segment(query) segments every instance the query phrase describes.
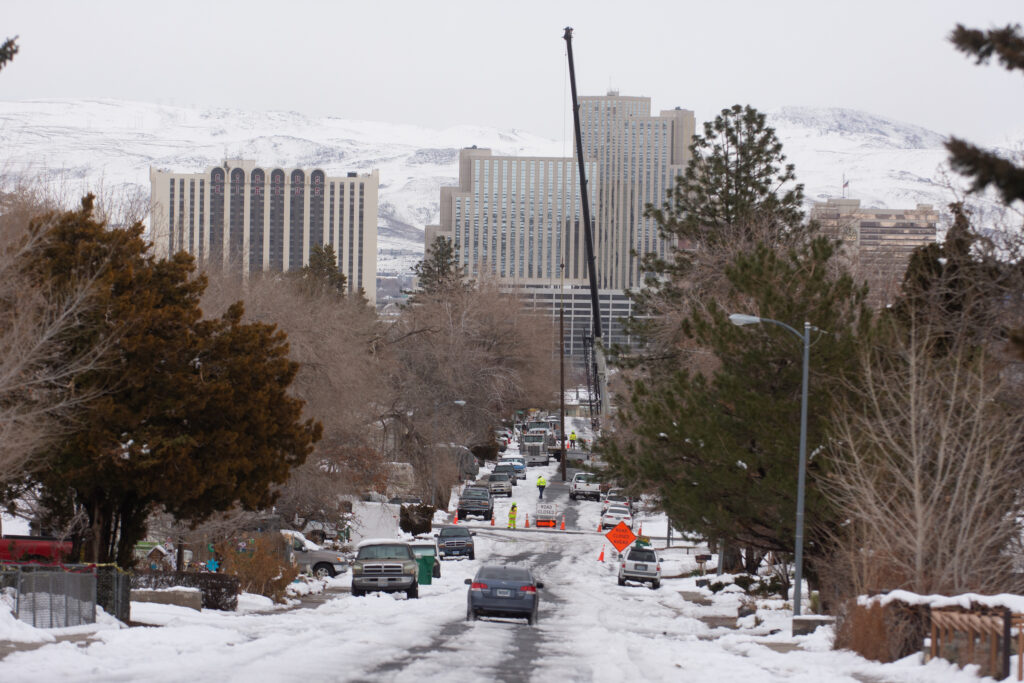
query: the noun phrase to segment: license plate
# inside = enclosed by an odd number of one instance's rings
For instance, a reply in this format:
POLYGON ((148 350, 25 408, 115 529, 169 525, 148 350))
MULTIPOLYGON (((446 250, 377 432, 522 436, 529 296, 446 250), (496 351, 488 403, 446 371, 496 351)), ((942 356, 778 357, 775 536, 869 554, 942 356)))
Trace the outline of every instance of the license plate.
POLYGON ((511 597, 511 589, 496 589, 496 597, 511 597))
POLYGON ((646 571, 647 569, 647 565, 645 564, 637 564, 636 566, 636 570, 639 571, 646 571))

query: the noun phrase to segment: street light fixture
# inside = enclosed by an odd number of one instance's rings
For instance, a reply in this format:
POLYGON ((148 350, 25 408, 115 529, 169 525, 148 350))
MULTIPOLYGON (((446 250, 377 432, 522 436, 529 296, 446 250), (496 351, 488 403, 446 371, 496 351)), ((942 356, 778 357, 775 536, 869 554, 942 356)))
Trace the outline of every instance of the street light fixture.
POLYGON ((803 540, 805 488, 808 386, 809 353, 811 324, 805 321, 803 334, 787 324, 776 320, 743 314, 730 314, 729 319, 735 325, 740 326, 763 323, 771 323, 783 328, 803 340, 802 389, 797 502, 796 523, 794 596, 794 616, 801 616, 802 576, 803 540))

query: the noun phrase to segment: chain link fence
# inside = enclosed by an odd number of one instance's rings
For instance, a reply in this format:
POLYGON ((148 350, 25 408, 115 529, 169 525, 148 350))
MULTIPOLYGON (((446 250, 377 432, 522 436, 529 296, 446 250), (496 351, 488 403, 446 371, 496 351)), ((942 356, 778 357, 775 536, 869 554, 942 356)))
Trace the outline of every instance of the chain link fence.
POLYGON ((4 565, 0 574, 0 587, 14 598, 14 613, 16 618, 37 628, 58 628, 95 622, 97 587, 97 575, 94 567, 81 568, 28 565, 4 565))

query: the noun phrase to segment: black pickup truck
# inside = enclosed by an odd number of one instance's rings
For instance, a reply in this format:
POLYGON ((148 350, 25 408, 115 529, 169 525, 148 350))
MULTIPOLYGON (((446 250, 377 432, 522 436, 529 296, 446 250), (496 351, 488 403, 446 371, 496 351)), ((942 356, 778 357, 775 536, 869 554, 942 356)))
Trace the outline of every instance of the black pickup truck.
POLYGON ((469 515, 479 515, 485 520, 491 519, 493 512, 493 500, 488 490, 481 487, 467 487, 460 496, 458 504, 457 513, 460 519, 468 518, 469 515))

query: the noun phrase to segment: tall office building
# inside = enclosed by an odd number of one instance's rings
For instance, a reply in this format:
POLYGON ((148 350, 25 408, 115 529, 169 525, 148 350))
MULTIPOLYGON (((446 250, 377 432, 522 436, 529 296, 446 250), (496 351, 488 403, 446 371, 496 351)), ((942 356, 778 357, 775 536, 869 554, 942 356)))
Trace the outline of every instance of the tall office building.
POLYGON ((818 222, 825 233, 843 241, 847 258, 858 276, 870 285, 870 301, 878 306, 890 303, 898 293, 911 254, 915 249, 935 242, 939 213, 929 204, 918 204, 915 209, 887 209, 860 207, 860 199, 833 199, 813 204, 810 217, 818 222))
POLYGON ((379 176, 376 170, 369 174, 348 173, 346 177, 329 177, 321 169, 261 168, 252 160, 226 160, 222 166, 208 168, 202 173, 178 173, 151 168, 151 239, 158 257, 184 250, 194 255, 200 265, 216 264, 248 275, 259 272, 285 272, 299 269, 308 263, 311 248, 316 245, 331 245, 337 255, 339 271, 345 274, 350 293, 363 289, 369 302, 375 302, 376 289, 377 222, 379 176))
POLYGON ((597 161, 597 177, 588 175, 588 182, 599 182, 595 217, 596 229, 595 237, 596 267, 600 287, 611 289, 636 288, 643 284, 640 263, 642 255, 653 252, 664 258, 669 254, 669 243, 659 237, 657 223, 643 215, 648 203, 660 208, 675 180, 684 171, 690 155, 689 149, 695 129, 695 117, 692 111, 679 108, 661 111, 660 116, 651 116, 651 98, 620 96, 616 90, 604 96, 579 97, 581 135, 585 159, 597 161))

